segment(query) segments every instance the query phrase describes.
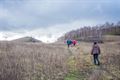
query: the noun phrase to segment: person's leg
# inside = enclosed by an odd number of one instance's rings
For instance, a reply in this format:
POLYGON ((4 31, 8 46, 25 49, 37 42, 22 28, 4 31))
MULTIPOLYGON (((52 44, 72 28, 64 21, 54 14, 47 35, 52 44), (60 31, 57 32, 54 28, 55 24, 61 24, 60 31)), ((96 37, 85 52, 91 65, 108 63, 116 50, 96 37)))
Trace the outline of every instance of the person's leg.
POLYGON ((75 42, 74 45, 75 47, 75 42))
POLYGON ((98 53, 96 56, 97 64, 98 65, 100 65, 99 57, 98 53))
POLYGON ((96 66, 96 56, 97 55, 93 54, 94 63, 96 66))
POLYGON ((70 45, 68 43, 68 49, 70 45))

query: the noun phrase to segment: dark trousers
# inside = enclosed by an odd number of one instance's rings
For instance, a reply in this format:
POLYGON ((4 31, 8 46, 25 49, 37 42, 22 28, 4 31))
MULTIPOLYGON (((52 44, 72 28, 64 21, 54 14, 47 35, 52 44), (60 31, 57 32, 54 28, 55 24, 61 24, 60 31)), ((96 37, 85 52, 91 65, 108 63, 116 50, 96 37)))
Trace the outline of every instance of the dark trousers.
POLYGON ((73 45, 75 46, 77 44, 74 43, 73 45))
POLYGON ((95 65, 100 65, 99 56, 99 54, 93 54, 94 62, 95 65))
POLYGON ((70 44, 67 44, 68 46, 69 49, 70 44))

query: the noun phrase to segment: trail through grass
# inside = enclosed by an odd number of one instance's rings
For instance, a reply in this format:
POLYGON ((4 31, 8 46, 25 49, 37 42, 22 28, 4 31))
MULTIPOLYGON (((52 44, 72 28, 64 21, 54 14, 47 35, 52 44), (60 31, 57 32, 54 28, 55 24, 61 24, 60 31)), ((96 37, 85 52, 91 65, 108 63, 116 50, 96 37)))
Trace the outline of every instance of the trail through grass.
MULTIPOLYGON (((75 47, 70 47, 72 48, 68 49, 70 54, 71 54, 69 58, 68 59, 69 73, 65 76, 64 80, 120 80, 119 76, 114 73, 113 72, 113 71, 115 71, 109 68, 107 69, 106 65, 109 65, 106 63, 105 62, 104 58, 107 58, 105 57, 103 57, 107 54, 111 52, 106 52, 106 47, 108 50, 108 47, 110 47, 110 46, 106 44, 107 45, 100 45, 102 50, 102 55, 100 55, 100 57, 101 65, 99 66, 94 65, 93 62, 92 55, 90 54, 91 48, 92 45, 90 44, 83 43, 81 44, 80 45, 75 47), (111 73, 110 70, 112 71, 111 73)), ((112 50, 110 51, 114 50, 114 48, 109 48, 110 49, 112 50)), ((118 70, 117 73, 118 74, 120 70, 118 70)))

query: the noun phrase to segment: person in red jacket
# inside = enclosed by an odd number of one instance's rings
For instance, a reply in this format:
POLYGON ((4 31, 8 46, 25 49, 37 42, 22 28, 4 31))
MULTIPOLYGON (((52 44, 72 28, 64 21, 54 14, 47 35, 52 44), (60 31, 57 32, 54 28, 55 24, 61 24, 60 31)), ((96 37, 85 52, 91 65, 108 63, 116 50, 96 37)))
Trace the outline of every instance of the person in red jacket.
POLYGON ((96 65, 100 65, 99 56, 101 52, 100 49, 99 44, 98 46, 97 42, 94 42, 91 53, 92 56, 93 54, 94 64, 96 65))
POLYGON ((75 46, 77 43, 77 41, 76 40, 72 40, 73 45, 75 46))

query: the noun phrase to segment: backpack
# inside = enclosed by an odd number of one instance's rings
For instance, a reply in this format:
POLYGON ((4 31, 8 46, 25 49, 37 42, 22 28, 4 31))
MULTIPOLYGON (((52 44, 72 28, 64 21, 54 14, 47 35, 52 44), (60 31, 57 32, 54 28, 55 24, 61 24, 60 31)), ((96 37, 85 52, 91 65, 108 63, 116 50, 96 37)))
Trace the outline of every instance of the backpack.
POLYGON ((95 54, 100 54, 100 50, 98 45, 94 45, 93 48, 93 49, 92 53, 95 54))
POLYGON ((71 40, 67 40, 67 44, 70 45, 72 44, 72 41, 71 40))

